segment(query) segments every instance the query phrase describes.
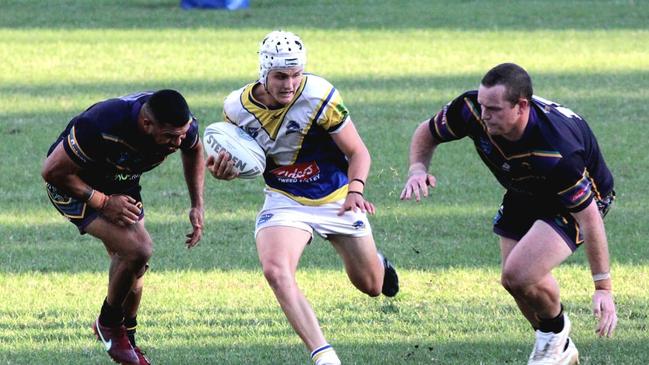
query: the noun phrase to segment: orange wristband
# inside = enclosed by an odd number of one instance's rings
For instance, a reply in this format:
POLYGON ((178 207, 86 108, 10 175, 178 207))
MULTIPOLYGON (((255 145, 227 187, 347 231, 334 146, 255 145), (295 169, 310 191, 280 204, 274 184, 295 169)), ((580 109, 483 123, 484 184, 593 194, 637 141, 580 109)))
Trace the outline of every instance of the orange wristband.
POLYGON ((88 206, 89 206, 94 209, 100 211, 104 208, 109 198, 103 193, 99 191, 95 190, 93 190, 91 194, 91 195, 86 202, 87 202, 88 206))

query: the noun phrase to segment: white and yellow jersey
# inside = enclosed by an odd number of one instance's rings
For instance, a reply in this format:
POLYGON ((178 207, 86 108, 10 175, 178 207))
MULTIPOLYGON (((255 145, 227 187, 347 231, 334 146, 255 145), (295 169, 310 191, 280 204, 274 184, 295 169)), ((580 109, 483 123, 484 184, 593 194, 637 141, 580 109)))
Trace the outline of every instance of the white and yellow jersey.
POLYGON ((292 102, 279 109, 270 109, 254 98, 252 91, 257 82, 249 84, 231 93, 224 101, 224 114, 225 120, 235 124, 247 131, 253 137, 266 153, 266 168, 264 178, 268 189, 280 192, 305 205, 319 205, 345 198, 348 183, 347 174, 348 164, 347 159, 334 142, 330 135, 339 132, 348 119, 348 112, 338 91, 326 79, 310 74, 305 74, 292 102))

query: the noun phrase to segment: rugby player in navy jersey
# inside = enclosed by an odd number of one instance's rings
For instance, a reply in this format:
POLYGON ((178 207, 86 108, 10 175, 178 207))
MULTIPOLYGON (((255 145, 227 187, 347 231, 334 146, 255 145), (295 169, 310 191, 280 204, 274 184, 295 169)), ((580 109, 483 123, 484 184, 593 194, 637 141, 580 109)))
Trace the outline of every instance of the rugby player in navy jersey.
MULTIPOLYGON (((322 77, 304 73, 306 51, 302 40, 291 32, 275 31, 268 34, 261 43, 259 52, 260 68, 259 79, 232 92, 226 99, 224 105, 224 119, 246 130, 265 151, 267 162, 264 177, 266 184, 264 205, 257 217, 255 233, 258 254, 264 274, 289 322, 311 353, 311 359, 315 365, 340 365, 340 360, 333 348, 325 339, 313 309, 297 285, 295 275, 300 258, 315 232, 330 241, 342 258, 349 278, 359 290, 371 296, 395 296, 399 290, 397 273, 388 260, 377 252, 367 214, 375 211, 373 204, 366 200, 363 193, 371 162, 370 155, 355 127, 337 89, 322 77)), ((231 180, 237 175, 228 156, 221 154, 218 158, 208 157, 208 169, 218 179, 231 180)))
POLYGON ((571 325, 560 301, 558 284, 550 272, 584 244, 594 283, 593 311, 598 320, 596 332, 599 336, 611 336, 617 324, 616 308, 613 300, 607 240, 603 220, 614 197, 613 178, 604 160, 595 137, 584 119, 565 107, 533 95, 531 78, 519 65, 505 63, 492 68, 483 78, 477 91, 468 91, 452 101, 429 120, 422 123, 415 131, 410 146, 408 178, 400 198, 421 200, 436 183, 436 178, 427 172, 433 152, 439 144, 468 136, 472 139, 478 154, 506 191, 502 204, 494 220, 493 230, 499 236, 502 261, 501 283, 513 297, 522 313, 536 331, 536 342, 527 364, 575 364, 578 360, 578 351, 569 337, 571 325))
POLYGON ((93 330, 113 360, 123 364, 148 364, 149 362, 135 342, 136 317, 142 294, 143 277, 153 250, 152 240, 144 225, 144 208, 140 193, 140 176, 163 162, 169 155, 180 149, 182 163, 191 203, 189 218, 192 228, 185 241, 188 248, 195 246, 201 238, 203 222, 203 183, 205 170, 202 144, 198 136, 198 123, 192 116, 184 97, 175 90, 161 90, 154 93, 144 92, 107 100, 95 104, 71 120, 65 129, 50 148, 42 170, 50 200, 61 214, 77 226, 81 234, 87 233, 102 240, 110 256, 108 291, 99 316, 93 324, 93 330))

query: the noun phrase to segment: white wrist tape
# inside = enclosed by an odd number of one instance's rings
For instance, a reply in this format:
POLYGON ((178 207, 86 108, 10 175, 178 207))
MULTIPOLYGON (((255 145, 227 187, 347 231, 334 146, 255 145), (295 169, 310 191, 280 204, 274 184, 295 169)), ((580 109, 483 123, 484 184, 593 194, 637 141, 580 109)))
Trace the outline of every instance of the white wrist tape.
POLYGON ((607 273, 597 273, 592 275, 592 278, 594 282, 606 280, 611 278, 610 272, 605 272, 607 273))

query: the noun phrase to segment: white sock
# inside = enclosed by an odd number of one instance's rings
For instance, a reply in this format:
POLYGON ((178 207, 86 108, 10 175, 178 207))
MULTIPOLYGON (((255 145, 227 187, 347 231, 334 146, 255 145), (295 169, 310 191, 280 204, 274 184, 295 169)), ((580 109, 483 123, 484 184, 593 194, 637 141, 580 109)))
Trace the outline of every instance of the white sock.
POLYGON ((341 365, 341 362, 332 346, 328 344, 319 347, 314 350, 311 354, 311 358, 314 364, 315 365, 341 365))

